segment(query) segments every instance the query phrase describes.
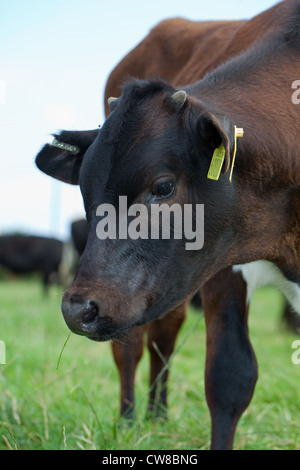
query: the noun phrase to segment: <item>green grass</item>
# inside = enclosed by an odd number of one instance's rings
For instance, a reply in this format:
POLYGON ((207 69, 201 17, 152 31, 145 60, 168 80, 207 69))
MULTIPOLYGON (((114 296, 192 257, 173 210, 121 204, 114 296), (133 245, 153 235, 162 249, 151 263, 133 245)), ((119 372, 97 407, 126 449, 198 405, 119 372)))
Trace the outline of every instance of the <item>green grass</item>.
MULTIPOLYGON (((1 322, 0 339, 6 343, 6 365, 0 365, 0 449, 110 449, 209 449, 210 421, 204 393, 205 330, 203 316, 191 310, 178 339, 176 352, 172 361, 169 391, 169 419, 165 422, 144 420, 148 389, 148 356, 146 352, 138 368, 136 382, 137 422, 130 426, 119 420, 119 380, 108 343, 96 343, 72 334, 61 356, 58 371, 57 366, 62 349, 69 333, 60 311, 61 291, 53 286, 47 299, 43 298, 41 286, 34 279, 21 281, 0 281, 0 302, 1 322)), ((250 318, 250 334, 259 364, 259 379, 252 402, 240 421, 235 440, 235 449, 300 449, 300 365, 294 365, 291 360, 291 345, 296 336, 287 332, 280 324, 281 296, 271 288, 257 291, 251 305, 250 318)))

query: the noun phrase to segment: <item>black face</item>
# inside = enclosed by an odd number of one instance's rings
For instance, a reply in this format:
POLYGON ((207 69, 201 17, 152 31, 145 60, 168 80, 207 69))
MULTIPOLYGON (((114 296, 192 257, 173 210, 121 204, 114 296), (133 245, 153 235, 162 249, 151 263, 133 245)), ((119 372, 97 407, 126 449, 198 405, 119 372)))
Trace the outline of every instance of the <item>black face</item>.
POLYGON ((88 240, 76 278, 64 295, 62 308, 65 319, 71 330, 95 340, 106 340, 117 336, 133 325, 145 324, 182 303, 198 289, 202 281, 210 275, 212 262, 211 253, 216 250, 218 270, 225 254, 220 239, 222 235, 214 230, 214 220, 219 217, 225 229, 231 204, 227 197, 227 210, 222 206, 229 183, 220 180, 214 192, 211 187, 217 183, 207 180, 206 176, 214 146, 219 146, 221 139, 219 133, 215 131, 206 142, 197 132, 199 126, 193 121, 194 111, 188 103, 182 104, 183 110, 172 104, 171 93, 175 91, 160 83, 153 92, 145 86, 137 91, 133 86, 126 88, 116 107, 84 154, 79 173, 79 181, 87 216, 89 233, 88 240), (166 212, 159 212, 163 204, 166 212), (199 238, 204 235, 204 244, 199 238), (203 228, 203 207, 205 216, 203 228))

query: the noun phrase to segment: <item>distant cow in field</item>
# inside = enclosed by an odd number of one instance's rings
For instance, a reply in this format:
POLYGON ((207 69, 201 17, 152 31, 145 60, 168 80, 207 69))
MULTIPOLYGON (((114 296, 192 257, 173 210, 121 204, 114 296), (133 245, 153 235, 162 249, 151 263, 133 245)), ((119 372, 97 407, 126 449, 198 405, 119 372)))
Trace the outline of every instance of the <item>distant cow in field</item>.
POLYGON ((84 250, 87 240, 87 223, 85 218, 81 218, 73 221, 70 226, 70 234, 68 240, 64 243, 63 248, 62 260, 60 265, 59 272, 60 277, 62 284, 65 288, 68 287, 73 280, 76 273, 79 265, 80 259, 84 250))
MULTIPOLYGON (((286 0, 249 21, 241 24, 220 53, 224 62, 202 77, 190 76, 192 69, 184 70, 178 85, 170 79, 132 80, 123 86, 121 97, 109 100, 111 112, 100 130, 80 132, 61 131, 53 145, 46 145, 36 158, 37 166, 47 174, 70 184, 80 184, 88 222, 88 239, 78 272, 71 287, 64 294, 62 308, 65 321, 73 332, 97 341, 103 341, 120 337, 134 328, 158 322, 154 333, 161 332, 161 348, 172 349, 188 302, 200 287, 206 322, 207 342, 205 385, 212 426, 211 449, 232 449, 237 422, 252 398, 257 378, 256 358, 248 335, 248 307, 254 288, 269 281, 280 287, 295 310, 300 312, 299 193, 299 110, 291 99, 291 88, 296 76, 300 78, 300 0, 286 0), (172 236, 168 239, 124 236, 99 238, 98 228, 103 222, 103 206, 112 207, 121 215, 121 198, 125 196, 129 207, 145 207, 149 216, 154 206, 192 205, 195 226, 198 205, 204 205, 204 246, 198 250, 190 251, 186 249, 187 238, 172 236), (244 137, 237 142, 236 127, 244 129, 244 137), (172 331, 172 318, 177 320, 172 331), (168 334, 172 341, 164 342, 168 334)), ((118 219, 117 228, 124 227, 124 215, 118 219)), ((126 220, 127 230, 132 222, 132 212, 126 220)))
POLYGON ((59 240, 54 238, 48 237, 35 236, 18 234, 0 235, 0 264, 17 274, 37 273, 41 274, 45 292, 48 288, 51 280, 52 273, 57 276, 62 255, 62 249, 63 243, 59 240))
POLYGON ((85 218, 81 218, 72 222, 71 227, 71 238, 73 242, 75 248, 80 257, 83 253, 87 242, 88 232, 87 222, 85 218))

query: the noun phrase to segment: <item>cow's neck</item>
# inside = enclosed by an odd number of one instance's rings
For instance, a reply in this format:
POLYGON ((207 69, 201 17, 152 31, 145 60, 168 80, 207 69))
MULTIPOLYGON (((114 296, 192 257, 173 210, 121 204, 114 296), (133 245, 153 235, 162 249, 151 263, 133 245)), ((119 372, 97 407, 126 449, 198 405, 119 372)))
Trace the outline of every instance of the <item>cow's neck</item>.
POLYGON ((235 191, 235 198, 238 217, 231 221, 236 233, 235 247, 231 250, 229 263, 233 264, 264 259, 275 263, 293 279, 300 280, 300 169, 299 108, 292 101, 292 81, 296 75, 300 77, 299 47, 291 47, 288 41, 278 45, 279 36, 275 36, 274 42, 257 50, 250 50, 240 58, 236 58, 222 66, 199 82, 188 88, 188 93, 197 98, 210 111, 220 116, 225 115, 232 123, 244 129, 244 137, 238 141, 238 148, 233 175, 233 184, 228 186, 228 191, 235 191))

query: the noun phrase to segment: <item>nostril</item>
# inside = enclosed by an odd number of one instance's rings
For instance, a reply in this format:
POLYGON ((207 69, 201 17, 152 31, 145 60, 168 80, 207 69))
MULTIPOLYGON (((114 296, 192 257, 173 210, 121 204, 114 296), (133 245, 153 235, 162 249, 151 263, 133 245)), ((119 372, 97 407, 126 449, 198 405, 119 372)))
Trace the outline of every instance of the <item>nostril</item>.
POLYGON ((82 318, 82 320, 83 324, 87 324, 91 323, 95 320, 98 315, 98 308, 96 304, 94 302, 90 301, 88 302, 88 306, 85 313, 82 318))

